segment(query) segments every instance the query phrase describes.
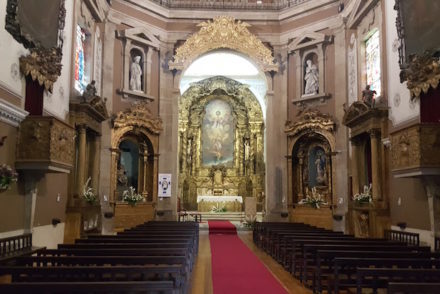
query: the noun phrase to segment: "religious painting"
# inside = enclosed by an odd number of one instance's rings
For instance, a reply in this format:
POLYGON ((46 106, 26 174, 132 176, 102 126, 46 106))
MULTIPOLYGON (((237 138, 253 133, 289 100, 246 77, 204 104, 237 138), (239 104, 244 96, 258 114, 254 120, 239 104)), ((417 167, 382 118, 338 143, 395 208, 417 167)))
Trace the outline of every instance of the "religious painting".
POLYGON ((232 166, 233 162, 234 142, 234 134, 235 124, 230 105, 226 102, 220 99, 215 99, 206 104, 204 118, 202 124, 202 164, 205 166, 209 166, 221 164, 228 166, 232 166))
POLYGON ((310 150, 308 168, 309 166, 309 186, 310 188, 322 186, 327 186, 326 165, 326 157, 324 149, 320 146, 316 146, 310 150))

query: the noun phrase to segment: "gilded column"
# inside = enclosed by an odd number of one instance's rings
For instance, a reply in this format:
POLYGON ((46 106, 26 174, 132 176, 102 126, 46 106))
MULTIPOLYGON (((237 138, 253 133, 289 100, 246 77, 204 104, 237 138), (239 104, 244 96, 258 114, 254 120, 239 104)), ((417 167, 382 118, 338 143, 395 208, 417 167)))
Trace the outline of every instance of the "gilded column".
POLYGON ((360 191, 359 174, 359 170, 360 166, 359 165, 359 157, 360 141, 356 138, 351 138, 352 155, 351 162, 352 185, 352 191, 353 195, 358 194, 360 191))
POLYGON ((148 177, 147 178, 148 174, 148 151, 145 145, 143 153, 143 190, 142 194, 145 198, 146 199, 148 195, 147 181, 148 177))
POLYGON ((92 166, 93 164, 92 170, 92 174, 91 178, 92 186, 96 195, 100 194, 99 193, 99 187, 100 167, 100 150, 101 136, 95 136, 93 143, 93 159, 92 166))
POLYGON ((381 199, 381 169, 380 171, 381 163, 381 157, 379 153, 379 142, 380 134, 379 130, 374 129, 370 131, 371 147, 371 157, 372 179, 372 198, 375 200, 381 199))
POLYGON ((115 202, 118 200, 116 196, 117 175, 117 167, 119 158, 119 149, 111 149, 111 168, 110 187, 110 202, 115 202))
POLYGON ((79 125, 78 128, 79 137, 78 142, 78 151, 77 176, 76 180, 77 186, 77 195, 81 195, 85 180, 86 154, 86 126, 84 125, 79 125))
POLYGON ((303 189, 303 164, 304 156, 302 152, 298 155, 299 163, 299 184, 298 195, 298 199, 296 200, 300 200, 304 198, 303 189))

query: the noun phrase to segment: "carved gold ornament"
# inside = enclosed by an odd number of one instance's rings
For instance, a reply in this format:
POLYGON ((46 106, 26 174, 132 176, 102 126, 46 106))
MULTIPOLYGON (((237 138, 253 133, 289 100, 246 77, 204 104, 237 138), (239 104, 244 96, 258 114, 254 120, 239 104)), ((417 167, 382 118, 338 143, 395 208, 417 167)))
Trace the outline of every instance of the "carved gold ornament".
POLYGON ((151 112, 147 107, 147 102, 142 102, 136 104, 130 109, 126 111, 122 111, 118 113, 113 121, 113 125, 114 129, 119 129, 127 127, 138 127, 147 129, 150 132, 157 135, 162 131, 162 120, 159 118, 153 118, 151 112))
POLYGON ((289 136, 294 136, 305 130, 325 130, 329 132, 333 132, 335 127, 335 123, 331 116, 327 114, 322 113, 317 110, 309 110, 301 115, 298 121, 296 122, 287 121, 285 125, 285 132, 289 136))
POLYGON ((214 49, 226 48, 238 51, 243 53, 254 59, 260 66, 263 71, 278 71, 278 66, 274 61, 271 50, 266 47, 257 37, 249 32, 248 28, 250 25, 241 21, 235 21, 234 17, 224 16, 215 17, 212 21, 203 22, 197 25, 202 28, 197 33, 188 38, 184 44, 177 49, 173 60, 169 62, 170 69, 174 69, 181 70, 187 66, 195 59, 199 56, 214 49))
POLYGON ((57 79, 61 74, 61 70, 62 66, 61 61, 62 56, 61 49, 57 48, 46 49, 42 48, 31 48, 31 54, 25 56, 21 56, 19 60, 20 64, 20 69, 22 73, 26 76, 30 76, 33 81, 38 81, 39 84, 44 87, 47 91, 52 92, 53 86, 57 79))
POLYGON ((407 69, 403 70, 401 74, 403 79, 407 81, 407 86, 410 92, 412 98, 419 98, 422 91, 426 94, 430 88, 437 89, 440 79, 440 63, 439 58, 432 56, 432 52, 427 51, 421 56, 412 56, 407 69))

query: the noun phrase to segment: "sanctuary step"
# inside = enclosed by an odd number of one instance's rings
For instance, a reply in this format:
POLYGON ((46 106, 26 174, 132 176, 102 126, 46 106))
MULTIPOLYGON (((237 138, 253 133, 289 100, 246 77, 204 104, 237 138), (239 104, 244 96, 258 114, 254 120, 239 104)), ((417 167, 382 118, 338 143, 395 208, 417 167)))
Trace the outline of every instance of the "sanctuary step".
POLYGON ((243 212, 222 212, 218 213, 206 212, 201 212, 202 217, 202 221, 216 220, 220 220, 239 221, 244 221, 245 216, 243 212))

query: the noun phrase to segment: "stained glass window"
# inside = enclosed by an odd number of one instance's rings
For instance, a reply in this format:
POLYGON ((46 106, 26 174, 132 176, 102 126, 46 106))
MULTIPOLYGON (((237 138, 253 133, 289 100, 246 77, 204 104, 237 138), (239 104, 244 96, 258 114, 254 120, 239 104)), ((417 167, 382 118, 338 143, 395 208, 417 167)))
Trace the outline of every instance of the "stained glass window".
POLYGON ((371 89, 377 91, 376 97, 381 95, 381 79, 380 56, 380 46, 379 31, 376 31, 366 42, 366 58, 367 80, 367 84, 371 86, 371 89))
POLYGON ((85 41, 86 35, 83 29, 77 24, 76 31, 76 37, 75 60, 75 71, 74 76, 75 80, 74 85, 75 89, 77 90, 82 94, 87 85, 85 77, 85 62, 84 58, 85 54, 84 53, 85 41))

